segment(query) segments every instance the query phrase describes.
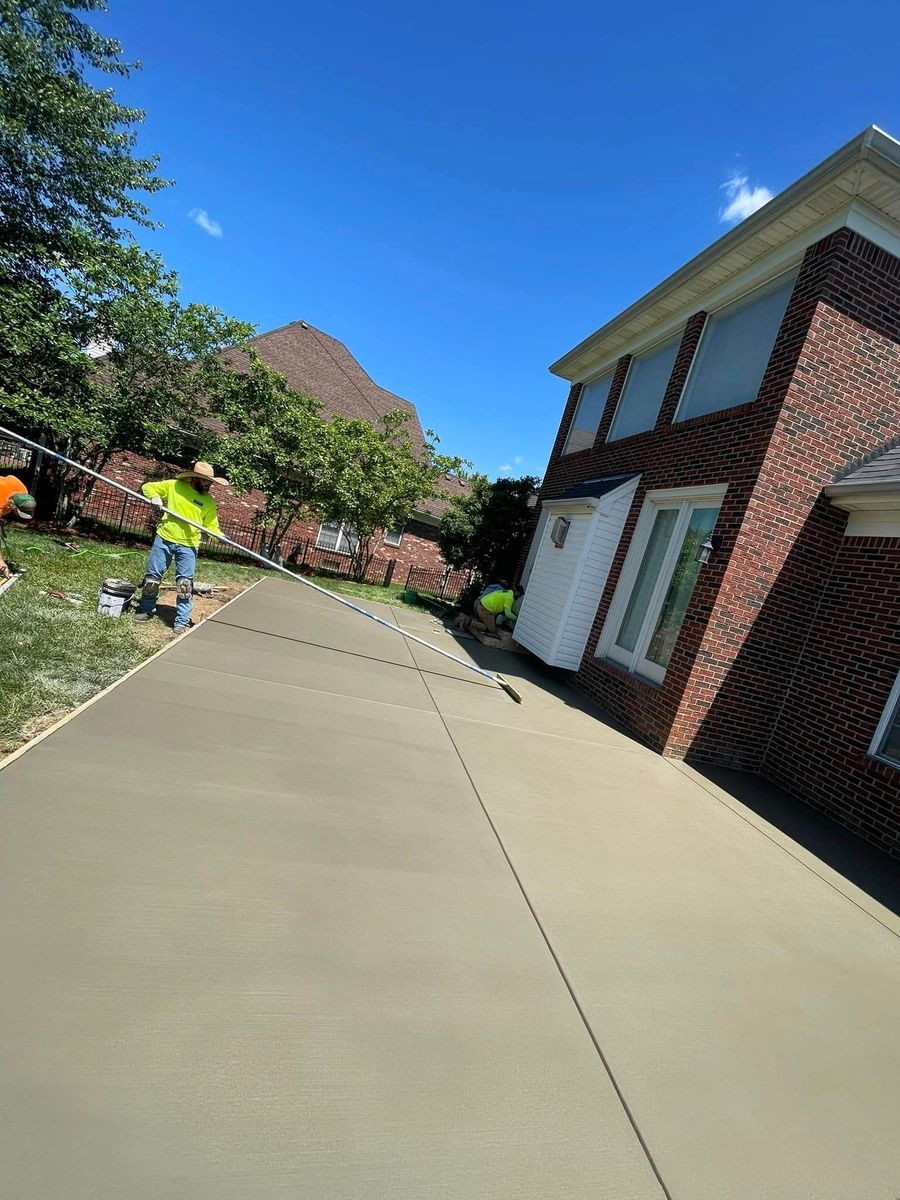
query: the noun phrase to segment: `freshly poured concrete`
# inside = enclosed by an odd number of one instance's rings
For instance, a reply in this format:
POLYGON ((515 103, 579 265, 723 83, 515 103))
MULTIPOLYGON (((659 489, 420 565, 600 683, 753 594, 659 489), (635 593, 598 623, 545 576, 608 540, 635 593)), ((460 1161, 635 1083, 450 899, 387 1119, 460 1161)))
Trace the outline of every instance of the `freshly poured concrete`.
MULTIPOLYGON (((478 677, 306 591, 272 582, 256 589, 0 773, 0 954, 5 978, 0 991, 0 1194, 20 1200, 267 1198, 659 1198, 682 1200, 892 1200, 900 1191, 900 931, 887 913, 681 770, 652 756, 511 655, 494 657, 525 695, 520 707, 478 677)), ((466 649, 419 613, 380 611, 465 657, 466 649)))

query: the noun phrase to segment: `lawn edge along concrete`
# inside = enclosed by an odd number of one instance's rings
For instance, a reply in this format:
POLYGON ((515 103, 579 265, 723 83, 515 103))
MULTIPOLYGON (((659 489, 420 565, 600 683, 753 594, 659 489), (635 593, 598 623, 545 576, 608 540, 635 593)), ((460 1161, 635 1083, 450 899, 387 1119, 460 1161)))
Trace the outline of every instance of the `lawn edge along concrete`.
POLYGON ((227 601, 211 615, 177 636, 130 669, 116 680, 70 711, 5 757, 0 758, 0 771, 6 768, 40 743, 101 699, 177 645, 201 627, 208 620, 212 619, 263 581, 258 579, 227 601))

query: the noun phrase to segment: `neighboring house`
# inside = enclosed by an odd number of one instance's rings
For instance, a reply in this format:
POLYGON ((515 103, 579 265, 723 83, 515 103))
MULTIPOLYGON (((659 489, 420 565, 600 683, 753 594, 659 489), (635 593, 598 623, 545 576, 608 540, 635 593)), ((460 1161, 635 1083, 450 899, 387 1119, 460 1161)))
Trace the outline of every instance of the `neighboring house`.
MULTIPOLYGON (((304 321, 298 321, 253 338, 249 343, 266 365, 282 373, 293 388, 320 401, 324 414, 365 419, 375 423, 392 410, 401 409, 409 414, 409 432, 414 443, 424 438, 415 405, 375 384, 343 343, 304 321)), ((382 532, 373 549, 378 558, 397 560, 396 580, 402 582, 410 566, 439 570, 446 568, 437 545, 438 525, 451 497, 465 492, 465 485, 450 476, 444 482, 445 497, 425 502, 402 527, 382 532)), ((316 522, 294 523, 284 543, 286 548, 299 542, 340 554, 347 553, 352 531, 316 522)), ((216 491, 221 521, 236 527, 246 527, 265 506, 264 496, 256 491, 240 497, 225 487, 216 491)), ((108 474, 132 486, 144 479, 154 465, 134 454, 117 455, 108 474)), ((246 361, 238 351, 229 351, 224 355, 237 366, 246 361)))
POLYGON ((874 127, 867 130, 554 364, 552 370, 572 384, 541 492, 538 523, 526 566, 527 589, 516 637, 546 662, 573 671, 576 686, 661 753, 760 772, 895 855, 900 854, 900 144, 874 127))

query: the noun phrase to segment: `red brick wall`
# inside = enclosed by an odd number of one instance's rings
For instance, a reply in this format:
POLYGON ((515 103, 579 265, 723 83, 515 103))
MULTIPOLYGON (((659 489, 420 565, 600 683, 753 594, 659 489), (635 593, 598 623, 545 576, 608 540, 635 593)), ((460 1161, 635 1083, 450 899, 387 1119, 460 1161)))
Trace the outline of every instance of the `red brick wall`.
POLYGON ((620 359, 594 448, 571 455, 560 454, 580 389, 572 389, 542 489, 542 499, 555 496, 574 484, 598 476, 640 470, 642 477, 575 684, 656 748, 671 754, 690 753, 747 766, 759 766, 788 682, 811 599, 837 547, 840 521, 817 497, 842 466, 881 446, 899 431, 900 361, 896 340, 900 331, 900 262, 844 229, 808 250, 755 403, 672 425, 672 419, 705 318, 701 312, 688 322, 655 429, 608 445, 605 440, 625 377, 628 360, 620 359), (644 497, 652 489, 725 483, 729 485, 717 527, 724 544, 701 574, 663 685, 656 689, 593 656, 644 497))
POLYGON ((900 771, 869 757, 868 750, 900 668, 900 538, 844 538, 837 550, 828 582, 819 592, 817 605, 808 609, 805 638, 763 765, 764 773, 791 791, 895 855, 900 856, 900 771))
MULTIPOLYGON (((377 538, 374 551, 376 558, 396 560, 395 581, 403 584, 410 566, 441 569, 445 566, 437 544, 437 529, 420 521, 410 520, 404 530, 400 546, 391 546, 384 543, 382 535, 377 538)), ((104 473, 113 479, 135 490, 148 479, 171 477, 178 469, 169 464, 153 461, 131 453, 121 453, 114 456, 104 473)), ((257 512, 264 508, 265 500, 262 493, 254 491, 240 497, 226 485, 214 490, 220 522, 225 532, 229 532, 229 525, 248 530, 257 512)), ((285 545, 296 539, 308 540, 314 546, 320 524, 316 521, 294 522, 286 535, 285 545)))
POLYGON ((667 741, 666 751, 759 769, 793 673, 811 612, 840 546, 844 520, 820 494, 842 469, 894 438, 900 429, 900 261, 844 229, 809 251, 776 347, 775 359, 789 338, 803 341, 716 605, 716 621, 704 640, 704 657, 697 663, 667 741))

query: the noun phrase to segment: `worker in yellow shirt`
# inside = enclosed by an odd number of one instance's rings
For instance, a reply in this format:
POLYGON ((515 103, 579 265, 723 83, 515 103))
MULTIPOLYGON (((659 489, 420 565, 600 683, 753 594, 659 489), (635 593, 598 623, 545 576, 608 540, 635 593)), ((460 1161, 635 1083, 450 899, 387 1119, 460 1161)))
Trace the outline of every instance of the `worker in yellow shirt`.
MULTIPOLYGON (((197 552, 201 539, 201 531, 166 513, 160 522, 148 559, 136 621, 148 621, 155 613, 159 589, 166 571, 174 558, 177 584, 175 630, 179 632, 188 628, 193 601, 193 581, 195 576, 197 552)), ((151 502, 202 525, 211 536, 221 536, 215 501, 210 494, 212 484, 226 482, 216 477, 210 464, 198 460, 190 471, 181 472, 175 479, 143 484, 141 490, 151 502)))
POLYGON ((475 618, 491 632, 496 632, 498 625, 506 623, 514 624, 518 614, 517 606, 525 590, 517 584, 512 590, 488 590, 479 597, 475 604, 475 618))

